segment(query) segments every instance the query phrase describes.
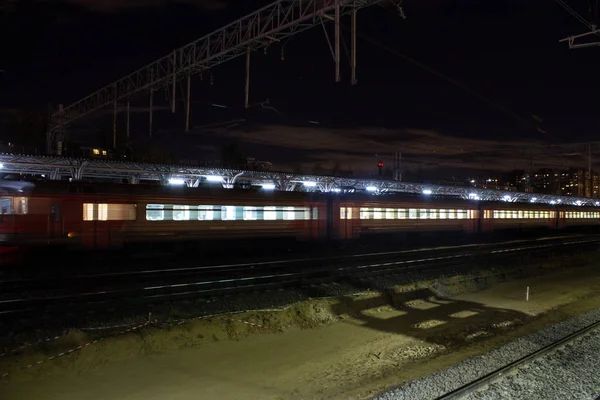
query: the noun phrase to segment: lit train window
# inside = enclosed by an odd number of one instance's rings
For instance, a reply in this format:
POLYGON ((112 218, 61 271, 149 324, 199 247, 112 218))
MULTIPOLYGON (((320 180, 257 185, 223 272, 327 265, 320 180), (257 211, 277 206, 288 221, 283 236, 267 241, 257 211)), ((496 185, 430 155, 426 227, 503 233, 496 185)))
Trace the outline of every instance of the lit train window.
POLYGON ((391 208, 386 208, 385 213, 385 219, 395 219, 395 210, 391 208))
POLYGON ((107 221, 108 219, 108 204, 98 204, 98 214, 97 219, 103 221, 107 221))
POLYGON ((86 221, 93 221, 95 213, 94 212, 94 204, 92 203, 84 203, 83 206, 83 220, 86 221))
POLYGON ((383 217, 383 213, 381 208, 375 208, 373 213, 374 219, 382 219, 383 217))
POLYGON ((370 210, 367 208, 360 208, 360 219, 371 219, 370 216, 370 210))
POLYGON ((14 203, 15 213, 17 214, 24 215, 28 213, 28 199, 25 197, 15 197, 14 199, 14 203))
POLYGON ((268 206, 264 207, 264 220, 276 220, 277 218, 277 214, 276 207, 272 206, 268 206))
MULTIPOLYGON (((306 207, 283 207, 283 220, 310 220, 310 208, 306 207)), ((346 211, 347 215, 346 215, 349 220, 351 217, 351 208, 347 208, 346 211)))
POLYGON ((210 221, 214 219, 214 213, 213 206, 209 205, 202 205, 198 206, 198 220, 203 221, 205 220, 210 221))
POLYGON ((344 207, 340 207, 340 219, 346 219, 346 208, 344 207))
POLYGON ((221 219, 224 220, 236 220, 236 207, 234 206, 221 206, 221 219))
POLYGON ((110 221, 123 220, 136 220, 136 204, 105 204, 106 216, 106 220, 110 221))
POLYGON ((407 210, 405 209, 398 209, 398 219, 407 219, 407 210))
POLYGON ((347 219, 352 219, 353 217, 352 209, 353 208, 349 207, 347 209, 347 219))
POLYGON ((136 204, 112 204, 102 203, 98 204, 90 203, 83 203, 83 221, 113 221, 136 220, 136 204))
POLYGON ((435 209, 430 209, 429 212, 429 219, 437 219, 437 210, 435 209))
POLYGON ((190 215, 189 206, 187 205, 174 205, 173 208, 173 220, 178 221, 186 221, 190 219, 190 215))
POLYGON ((425 209, 419 209, 419 219, 427 219, 427 210, 425 209))
POLYGON ((467 218, 467 214, 466 210, 456 210, 456 218, 459 219, 465 219, 467 218))
POLYGON ((243 219, 246 220, 257 220, 258 212, 258 211, 256 207, 248 206, 244 206, 243 209, 243 219))
POLYGON ((150 221, 159 221, 164 220, 164 205, 160 204, 147 204, 146 209, 146 219, 150 221))
POLYGON ((13 209, 12 205, 13 203, 12 198, 0 198, 0 214, 13 214, 13 209))
POLYGON ((439 218, 442 219, 447 219, 447 213, 445 209, 440 209, 439 212, 439 218))
MULTIPOLYGON (((312 218, 313 220, 317 220, 318 218, 318 209, 317 207, 313 207, 312 210, 312 218)), ((305 216, 310 215, 307 213, 305 213, 305 216)), ((305 218, 308 219, 310 218, 305 218)))

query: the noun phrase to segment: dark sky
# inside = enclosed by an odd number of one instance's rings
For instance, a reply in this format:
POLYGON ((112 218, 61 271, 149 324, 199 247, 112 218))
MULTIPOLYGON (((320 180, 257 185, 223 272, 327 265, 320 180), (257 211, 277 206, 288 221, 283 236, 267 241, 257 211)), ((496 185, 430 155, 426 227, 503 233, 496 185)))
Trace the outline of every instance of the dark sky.
MULTIPOLYGON (((242 141, 246 153, 284 166, 327 164, 337 161, 356 170, 370 168, 376 154, 402 150, 408 164, 501 168, 526 167, 516 160, 518 151, 509 156, 505 153, 490 157, 469 157, 469 152, 535 144, 596 140, 600 117, 595 99, 600 82, 600 48, 571 50, 558 39, 587 30, 554 1, 544 0, 486 2, 477 0, 405 0, 402 5, 407 20, 401 19, 393 6, 374 6, 359 13, 358 58, 358 86, 350 87, 347 57, 343 52, 343 83, 333 83, 334 66, 321 27, 294 37, 285 46, 285 61, 281 61, 280 45, 253 55, 251 101, 256 103, 267 99, 278 112, 257 107, 243 110, 244 60, 238 59, 214 69, 212 86, 208 75, 194 80, 192 109, 194 132, 183 134, 183 114, 164 111, 156 113, 156 143, 166 143, 185 158, 217 158, 220 145, 233 137, 242 141), (220 123, 243 118, 247 121, 231 129, 205 127, 210 124, 220 123), (398 55, 404 54, 442 74, 443 78, 398 55), (227 105, 226 109, 211 107, 212 103, 227 105)), ((9 107, 56 102, 70 103, 185 44, 269 2, 253 1, 200 0, 176 1, 111 0, 33 1, 7 0, 0 22, 2 49, 0 68, 6 70, 0 82, 0 105, 9 107)), ((104 133, 110 132, 112 121, 110 110, 78 123, 76 137, 86 141, 104 140, 104 133)), ((134 143, 147 145, 147 97, 143 96, 132 103, 137 112, 132 119, 134 143)), ((588 20, 594 20, 586 0, 568 0, 569 4, 588 20)), ((579 160, 536 160, 537 166, 578 164, 579 160)), ((162 106, 168 105, 161 94, 162 106)))

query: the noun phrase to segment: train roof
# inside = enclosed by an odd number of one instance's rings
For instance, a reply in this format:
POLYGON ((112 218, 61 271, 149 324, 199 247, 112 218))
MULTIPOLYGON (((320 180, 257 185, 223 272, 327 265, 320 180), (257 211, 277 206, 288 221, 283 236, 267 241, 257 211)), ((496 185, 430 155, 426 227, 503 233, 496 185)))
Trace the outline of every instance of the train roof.
POLYGON ((0 194, 7 194, 11 195, 23 193, 29 193, 35 188, 35 184, 31 182, 23 181, 0 180, 0 194))
MULTIPOLYGON (((375 195, 364 193, 345 193, 335 194, 300 192, 270 191, 259 188, 255 189, 225 189, 218 185, 207 185, 195 188, 180 186, 163 185, 103 183, 56 181, 40 181, 32 182, 26 181, 0 180, 0 195, 69 195, 80 195, 133 196, 145 199, 162 198, 185 198, 189 199, 210 197, 219 198, 233 197, 250 199, 267 199, 308 201, 322 199, 332 196, 342 201, 364 202, 365 206, 384 207, 386 203, 412 203, 417 207, 425 207, 429 204, 437 206, 449 206, 476 207, 480 204, 487 209, 543 209, 556 208, 556 206, 542 203, 482 202, 442 196, 402 193, 386 193, 375 195)), ((585 206, 578 206, 560 205, 560 209, 568 209, 579 210, 590 208, 585 206)))

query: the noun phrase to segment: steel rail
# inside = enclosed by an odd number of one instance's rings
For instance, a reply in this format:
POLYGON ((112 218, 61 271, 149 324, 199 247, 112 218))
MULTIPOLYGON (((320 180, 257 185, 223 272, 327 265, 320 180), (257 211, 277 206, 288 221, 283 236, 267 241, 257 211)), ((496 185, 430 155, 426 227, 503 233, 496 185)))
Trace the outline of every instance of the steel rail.
POLYGON ((600 235, 575 234, 575 235, 551 236, 533 239, 512 240, 499 243, 485 243, 421 248, 396 251, 368 253, 350 255, 306 258, 298 258, 283 260, 244 263, 198 266, 174 268, 167 268, 144 270, 135 270, 67 276, 49 276, 42 278, 20 279, 10 279, 0 280, 0 287, 23 284, 46 283, 53 281, 74 280, 92 280, 101 278, 124 277, 133 277, 147 275, 173 274, 187 272, 219 272, 229 270, 263 267, 276 267, 299 263, 310 263, 353 260, 364 258, 386 257, 398 255, 408 255, 425 252, 437 252, 454 251, 462 249, 483 249, 491 247, 497 247, 508 246, 520 243, 531 243, 535 241, 552 241, 570 238, 593 237, 600 237, 600 235))
POLYGON ((600 321, 597 321, 571 334, 566 336, 561 339, 532 352, 525 356, 502 367, 462 386, 437 398, 436 400, 455 400, 463 398, 468 395, 477 391, 485 386, 502 379, 507 375, 511 373, 536 359, 540 358, 577 339, 584 336, 594 330, 600 328, 600 321))
POLYGON ((410 270, 424 270, 428 267, 437 267, 441 264, 474 257, 480 255, 507 255, 526 252, 542 251, 559 247, 600 243, 600 238, 595 239, 515 247, 506 249, 492 250, 486 253, 474 252, 416 259, 373 263, 350 266, 326 267, 320 267, 309 270, 293 271, 283 273, 263 275, 254 275, 221 279, 146 286, 113 290, 107 290, 26 298, 27 297, 0 300, 0 308, 9 307, 26 307, 15 309, 0 309, 0 314, 13 314, 21 312, 52 308, 59 305, 62 310, 65 303, 73 303, 77 306, 84 306, 91 303, 100 304, 109 301, 120 301, 127 300, 132 301, 156 298, 172 298, 190 295, 215 295, 247 290, 260 290, 290 284, 300 285, 304 283, 330 281, 335 281, 354 276, 381 275, 390 272, 406 272, 410 270), (196 287, 199 290, 189 290, 196 287))

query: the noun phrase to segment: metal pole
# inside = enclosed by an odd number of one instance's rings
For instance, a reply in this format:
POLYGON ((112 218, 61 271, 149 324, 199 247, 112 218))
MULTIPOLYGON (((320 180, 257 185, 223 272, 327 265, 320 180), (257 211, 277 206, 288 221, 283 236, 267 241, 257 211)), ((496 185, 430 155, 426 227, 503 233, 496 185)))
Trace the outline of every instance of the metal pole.
POLYGON ((115 100, 113 104, 113 149, 116 149, 117 143, 117 101, 115 100))
POLYGON ((591 154, 592 149, 592 145, 590 142, 588 149, 588 163, 589 177, 591 180, 592 176, 592 152, 591 154))
POLYGON ((126 133, 128 139, 130 136, 130 102, 131 101, 127 100, 126 107, 126 133))
POLYGON ((153 119, 153 95, 154 89, 152 88, 150 88, 149 107, 149 136, 152 137, 153 119))
POLYGON ((533 159, 531 156, 531 150, 530 152, 529 166, 529 170, 528 185, 527 192, 532 192, 532 163, 533 159))
POLYGON ((339 0, 335 0, 335 39, 334 37, 335 42, 335 82, 341 82, 340 71, 340 9, 339 0))
POLYGON ((351 85, 355 85, 357 83, 356 76, 356 45, 357 23, 357 10, 353 8, 352 15, 352 24, 351 29, 352 33, 351 54, 351 85))
POLYGON ((191 80, 191 75, 188 71, 187 82, 187 86, 186 107, 186 124, 185 131, 187 132, 189 131, 190 119, 190 110, 191 80))
POLYGON ((174 50, 173 55, 173 62, 172 66, 173 70, 172 77, 172 113, 175 113, 176 95, 176 53, 174 50))
POLYGON ((588 149, 588 184, 589 190, 588 188, 589 197, 592 198, 593 196, 593 186, 592 165, 592 145, 590 142, 588 149))
POLYGON ((247 48, 246 57, 246 70, 245 91, 245 108, 249 108, 249 101, 250 79, 250 47, 247 48))

